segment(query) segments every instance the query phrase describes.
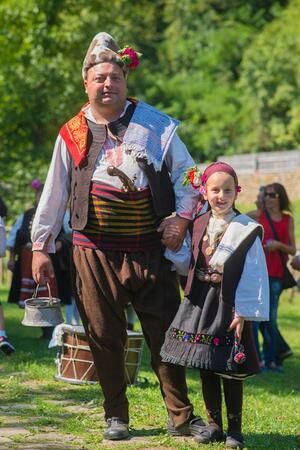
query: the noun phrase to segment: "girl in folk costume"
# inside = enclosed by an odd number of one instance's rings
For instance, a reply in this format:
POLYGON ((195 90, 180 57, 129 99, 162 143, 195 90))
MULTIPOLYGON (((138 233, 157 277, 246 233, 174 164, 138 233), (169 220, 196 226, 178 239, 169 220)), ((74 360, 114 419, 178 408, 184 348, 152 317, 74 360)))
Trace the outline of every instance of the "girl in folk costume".
POLYGON ((251 321, 259 321, 268 320, 269 310, 268 278, 264 254, 261 242, 262 234, 262 227, 247 216, 239 213, 235 208, 234 203, 240 190, 236 173, 230 165, 217 161, 206 168, 201 178, 202 184, 200 192, 208 203, 208 210, 195 218, 193 226, 192 245, 192 255, 185 292, 185 297, 167 333, 161 352, 163 361, 200 369, 203 396, 208 417, 208 423, 195 438, 199 443, 206 444, 224 439, 221 409, 221 378, 222 380, 227 413, 228 427, 226 441, 226 448, 242 449, 244 440, 241 431, 242 404, 243 394, 242 379, 260 371, 252 333, 251 321))

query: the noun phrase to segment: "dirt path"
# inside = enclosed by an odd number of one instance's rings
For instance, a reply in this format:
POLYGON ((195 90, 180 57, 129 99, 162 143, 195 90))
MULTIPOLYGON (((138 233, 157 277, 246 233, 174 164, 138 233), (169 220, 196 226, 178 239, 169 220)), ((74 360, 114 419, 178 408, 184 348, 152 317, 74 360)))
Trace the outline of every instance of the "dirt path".
MULTIPOLYGON (((32 414, 36 407, 36 404, 24 403, 13 403, 0 406, 0 450, 79 450, 123 448, 130 448, 146 450, 154 450, 158 448, 161 450, 174 450, 172 447, 162 445, 158 447, 149 436, 131 436, 129 440, 120 442, 112 441, 103 441, 98 444, 85 444, 86 438, 72 433, 63 433, 57 430, 56 426, 47 426, 44 414, 37 415, 36 411, 32 414)), ((83 404, 82 401, 56 400, 51 400, 47 399, 47 405, 61 408, 64 414, 60 414, 60 419, 68 420, 68 417, 72 414, 80 415, 84 418, 85 415, 93 415, 93 418, 103 421, 103 413, 98 412, 100 408, 88 403, 83 404)), ((34 383, 25 383, 31 385, 34 390, 34 383)), ((185 441, 182 437, 181 441, 185 441)))

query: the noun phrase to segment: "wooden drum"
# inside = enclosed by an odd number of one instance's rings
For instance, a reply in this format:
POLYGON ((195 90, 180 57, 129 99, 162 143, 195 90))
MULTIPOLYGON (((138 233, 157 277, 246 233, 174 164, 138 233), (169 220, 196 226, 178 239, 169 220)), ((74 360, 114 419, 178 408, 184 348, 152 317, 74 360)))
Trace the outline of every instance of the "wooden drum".
POLYGON ((98 378, 95 370, 93 358, 91 352, 83 326, 72 326, 68 325, 66 326, 62 326, 62 342, 56 360, 57 372, 55 376, 55 379, 69 382, 77 384, 92 384, 97 382, 98 378))
MULTIPOLYGON (((56 360, 56 372, 55 379, 76 384, 96 384, 98 380, 92 355, 83 326, 78 326, 62 325, 62 342, 56 360)), ((132 385, 136 384, 139 370, 141 362, 144 338, 142 333, 128 330, 128 342, 125 351, 125 371, 127 384, 132 385)))
POLYGON ((127 330, 128 338, 127 342, 127 346, 125 350, 125 372, 126 380, 128 385, 133 385, 137 383, 138 374, 140 367, 141 363, 144 340, 143 333, 127 330))

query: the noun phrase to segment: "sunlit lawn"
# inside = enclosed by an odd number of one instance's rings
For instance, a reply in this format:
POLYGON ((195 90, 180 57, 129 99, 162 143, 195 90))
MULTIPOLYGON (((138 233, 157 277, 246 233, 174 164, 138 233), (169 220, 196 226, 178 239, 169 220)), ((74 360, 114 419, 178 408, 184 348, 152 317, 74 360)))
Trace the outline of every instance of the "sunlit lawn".
MULTIPOLYGON (((34 409, 19 409, 18 414, 22 417, 26 417, 38 424, 40 433, 52 426, 58 432, 68 433, 81 438, 84 443, 84 448, 93 450, 111 448, 107 443, 102 442, 102 433, 105 422, 100 418, 102 397, 98 386, 78 386, 52 380, 56 370, 54 361, 56 349, 49 350, 46 343, 39 337, 41 333, 39 329, 25 327, 20 324, 23 313, 17 306, 4 303, 5 312, 8 332, 17 350, 15 355, 10 358, 0 356, 1 405, 25 404, 34 405, 34 409), (54 400, 73 401, 88 405, 90 401, 96 407, 97 417, 87 412, 66 412, 60 404, 50 403, 54 400)), ((244 432, 248 449, 292 450, 297 448, 296 435, 299 431, 299 420, 300 402, 299 398, 300 376, 299 356, 300 352, 300 296, 297 292, 291 303, 286 294, 282 297, 280 309, 280 325, 283 333, 294 350, 294 356, 286 361, 284 374, 264 373, 245 382, 244 432)), ((114 444, 114 448, 120 449, 135 448, 133 449, 160 448, 185 450, 200 448, 192 439, 177 440, 166 435, 165 428, 167 419, 157 382, 150 368, 148 351, 144 351, 143 360, 140 376, 143 381, 140 385, 128 389, 130 404, 132 435, 146 438, 151 444, 127 442, 114 444)), ((204 414, 197 371, 188 370, 188 378, 191 399, 195 406, 196 413, 204 414)), ((208 449, 220 449, 225 447, 218 444, 204 447, 208 449)), ((7 292, 2 290, 1 299, 6 298, 7 292)))
MULTIPOLYGON (((54 381, 56 349, 48 349, 46 342, 40 338, 41 332, 38 328, 25 327, 20 324, 24 312, 15 305, 4 303, 7 330, 17 350, 13 357, 7 358, 0 354, 0 405, 11 405, 15 404, 32 405, 32 409, 25 408, 17 411, 21 418, 26 417, 39 426, 39 432, 47 431, 50 427, 59 432, 70 434, 81 439, 85 449, 93 450, 111 448, 108 444, 102 441, 102 432, 105 426, 102 416, 102 395, 98 386, 80 386, 54 381), (79 403, 85 405, 91 404, 95 413, 83 412, 66 412, 60 403, 53 403, 53 400, 79 403)), ((243 422, 247 448, 253 450, 263 449, 282 450, 291 450, 299 448, 299 420, 300 402, 299 396, 300 380, 300 295, 297 291, 292 300, 288 299, 291 293, 285 292, 282 297, 279 314, 279 321, 282 332, 293 349, 295 355, 285 362, 285 374, 264 373, 245 382, 245 390, 243 422)), ((157 448, 187 450, 200 448, 191 438, 177 440, 168 436, 165 431, 167 417, 156 379, 151 370, 149 360, 149 352, 145 348, 140 374, 141 383, 128 389, 130 408, 132 436, 143 438, 143 444, 131 441, 116 443, 112 446, 117 449, 134 449, 157 448)), ((199 376, 197 370, 189 370, 187 375, 191 398, 197 414, 205 415, 200 391, 199 376)), ((300 201, 294 203, 295 228, 297 241, 300 245, 300 201)), ((243 213, 254 208, 254 205, 236 205, 243 213)), ((222 444, 206 446, 207 450, 225 448, 222 444)), ((7 298, 7 290, 1 289, 1 299, 7 298)), ((22 436, 20 442, 16 448, 22 449, 22 436)))

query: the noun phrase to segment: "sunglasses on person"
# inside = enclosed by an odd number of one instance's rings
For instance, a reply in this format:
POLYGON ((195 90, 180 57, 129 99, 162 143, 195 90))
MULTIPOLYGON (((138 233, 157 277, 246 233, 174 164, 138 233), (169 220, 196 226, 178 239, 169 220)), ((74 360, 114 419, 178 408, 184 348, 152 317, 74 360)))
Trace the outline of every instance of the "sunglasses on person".
POLYGON ((267 197, 273 198, 277 198, 278 197, 278 193, 272 192, 265 192, 264 195, 265 199, 267 197))

